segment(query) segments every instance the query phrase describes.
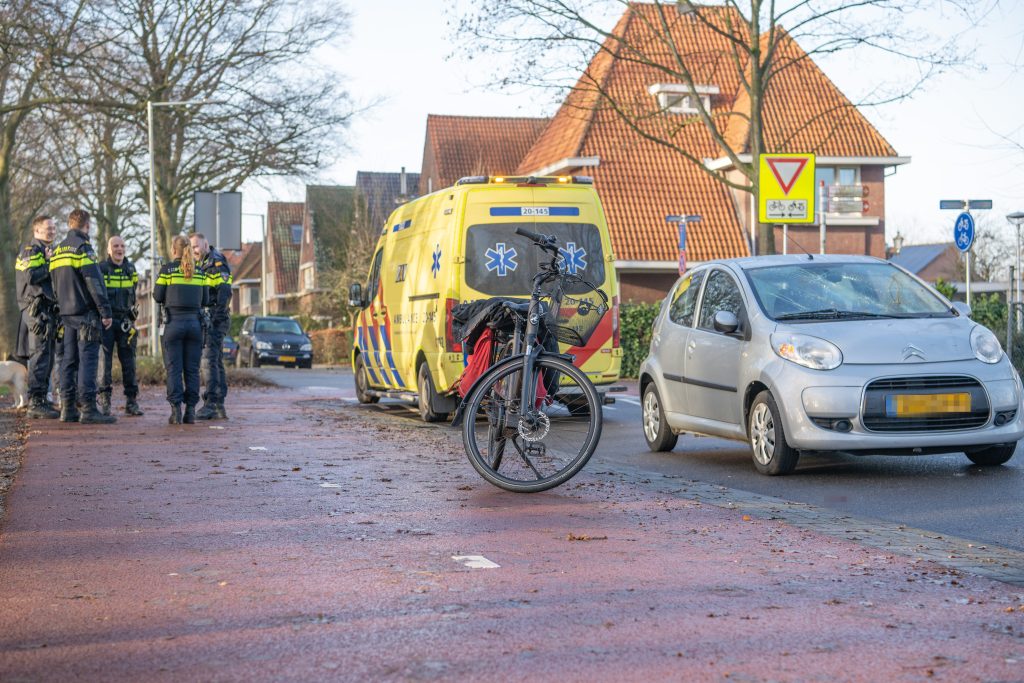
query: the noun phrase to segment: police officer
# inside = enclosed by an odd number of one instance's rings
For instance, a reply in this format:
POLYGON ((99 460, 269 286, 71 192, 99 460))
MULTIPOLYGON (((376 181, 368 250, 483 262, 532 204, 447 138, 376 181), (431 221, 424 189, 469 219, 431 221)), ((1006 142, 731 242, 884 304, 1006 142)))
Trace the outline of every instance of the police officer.
POLYGON ((55 419, 60 415, 47 399, 57 327, 57 302, 52 285, 49 268, 49 253, 56 231, 53 219, 49 216, 42 215, 35 218, 32 223, 33 240, 21 250, 16 261, 16 284, 19 307, 21 312, 17 355, 28 358, 29 387, 29 405, 28 416, 32 418, 55 419))
POLYGON ((136 297, 137 273, 132 263, 125 255, 126 244, 120 236, 111 236, 107 244, 108 258, 100 263, 114 319, 111 327, 104 331, 100 359, 100 381, 98 406, 103 415, 109 415, 112 395, 112 375, 113 353, 116 345, 118 359, 121 365, 124 393, 126 398, 125 413, 130 416, 140 416, 144 414, 137 403, 138 387, 136 379, 136 361, 137 331, 133 325, 137 315, 136 297))
POLYGON ((167 399, 171 406, 170 424, 193 424, 196 418, 195 407, 199 399, 200 368, 203 338, 201 322, 202 309, 209 304, 210 293, 206 276, 195 262, 193 252, 187 239, 179 235, 173 239, 171 247, 172 261, 162 266, 155 283, 153 295, 157 303, 163 305, 164 319, 163 350, 165 367, 167 371, 167 399), (186 406, 182 415, 182 401, 186 406))
POLYGON ((102 274, 97 263, 96 255, 89 241, 90 214, 82 209, 74 209, 68 217, 69 234, 54 250, 50 263, 50 272, 64 328, 61 370, 61 421, 102 424, 116 423, 116 417, 101 414, 96 405, 98 359, 103 330, 112 326, 112 315, 102 274))
POLYGON ((215 420, 227 419, 224 403, 227 392, 227 383, 222 351, 223 340, 230 327, 230 306, 232 278, 229 266, 223 254, 211 247, 205 236, 199 233, 191 233, 190 240, 193 252, 201 270, 205 273, 211 292, 209 304, 209 323, 204 341, 203 358, 205 389, 203 396, 204 404, 197 414, 198 419, 215 420))

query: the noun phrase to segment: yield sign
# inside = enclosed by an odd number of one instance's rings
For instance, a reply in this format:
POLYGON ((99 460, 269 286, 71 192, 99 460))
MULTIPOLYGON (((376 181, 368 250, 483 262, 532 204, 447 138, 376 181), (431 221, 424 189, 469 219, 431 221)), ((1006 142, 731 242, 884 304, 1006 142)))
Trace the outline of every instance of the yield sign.
POLYGON ((776 157, 766 157, 765 161, 778 182, 784 193, 788 195, 800 174, 808 162, 808 158, 776 157))
POLYGON ((758 218, 760 222, 776 224, 797 223, 813 223, 815 219, 815 157, 811 154, 764 154, 759 157, 758 218))

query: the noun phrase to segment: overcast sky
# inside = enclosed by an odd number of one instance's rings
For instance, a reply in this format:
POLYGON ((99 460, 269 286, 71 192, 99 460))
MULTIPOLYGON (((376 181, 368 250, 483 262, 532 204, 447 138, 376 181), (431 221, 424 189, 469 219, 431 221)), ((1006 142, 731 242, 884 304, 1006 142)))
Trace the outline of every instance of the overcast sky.
MULTIPOLYGON (((913 158, 886 181, 887 240, 900 230, 910 243, 950 241, 955 213, 938 211, 938 200, 964 197, 994 200, 993 223, 1011 230, 1003 218, 1007 213, 1024 210, 1024 149, 1012 149, 999 135, 1006 135, 1024 144, 1024 4, 1018 0, 996 2, 981 26, 964 36, 983 68, 948 73, 929 82, 926 90, 910 101, 867 110, 865 114, 901 155, 913 158)), ((452 52, 444 8, 452 3, 439 0, 350 0, 352 26, 349 38, 325 55, 346 78, 347 89, 361 102, 382 101, 351 127, 352 148, 317 180, 324 183, 354 184, 356 171, 420 171, 427 114, 547 116, 557 109, 548 93, 503 94, 472 86, 484 82, 478 65, 445 58, 452 52)), ((818 65, 853 100, 872 89, 873 70, 845 54, 818 65)), ((243 188, 247 212, 264 213, 266 199, 302 201, 303 184, 277 182, 265 190, 250 185, 243 188)), ((957 17, 937 15, 930 20, 932 31, 952 35, 964 30, 957 17)), ((259 240, 259 219, 246 218, 245 239, 259 240)))

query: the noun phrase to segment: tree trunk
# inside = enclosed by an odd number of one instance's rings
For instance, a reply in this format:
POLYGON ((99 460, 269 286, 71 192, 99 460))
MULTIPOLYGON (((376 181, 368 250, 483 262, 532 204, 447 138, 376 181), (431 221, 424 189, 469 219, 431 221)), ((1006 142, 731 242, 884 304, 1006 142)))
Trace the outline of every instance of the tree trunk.
POLYGON ((17 301, 15 278, 15 263, 17 251, 20 247, 20 235, 15 225, 11 213, 10 180, 5 164, 0 160, 0 216, 0 242, 3 246, 0 250, 0 357, 5 358, 16 350, 17 321, 20 314, 17 301))

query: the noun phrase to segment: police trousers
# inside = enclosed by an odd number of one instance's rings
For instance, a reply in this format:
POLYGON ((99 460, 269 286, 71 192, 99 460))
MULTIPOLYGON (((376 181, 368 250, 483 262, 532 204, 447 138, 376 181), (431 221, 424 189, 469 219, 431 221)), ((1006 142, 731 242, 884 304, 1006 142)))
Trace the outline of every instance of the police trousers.
POLYGON ((122 382, 126 398, 133 399, 138 396, 138 386, 136 376, 136 357, 137 335, 131 335, 131 331, 125 333, 121 327, 123 319, 114 318, 112 326, 104 331, 99 362, 100 374, 99 394, 105 394, 109 397, 112 393, 112 370, 114 350, 116 349, 122 372, 122 382))
POLYGON ((54 349, 54 341, 45 335, 36 335, 31 331, 34 321, 26 310, 21 312, 23 328, 21 332, 26 335, 27 342, 28 370, 28 392, 30 399, 45 399, 48 392, 54 349))
POLYGON ((62 316, 64 329, 60 373, 61 399, 62 405, 88 405, 95 402, 97 391, 97 380, 98 360, 100 347, 99 334, 95 333, 95 325, 99 324, 98 320, 89 321, 86 316, 62 316))
POLYGON ((201 326, 197 312, 196 316, 182 315, 172 318, 165 326, 163 336, 163 348, 164 362, 167 373, 167 401, 173 405, 185 404, 194 407, 199 401, 200 368, 203 340, 201 326))
POLYGON ((210 329, 205 336, 202 361, 203 379, 205 386, 203 397, 205 403, 215 404, 223 403, 227 393, 227 383, 222 348, 226 330, 216 325, 211 325, 210 329))

